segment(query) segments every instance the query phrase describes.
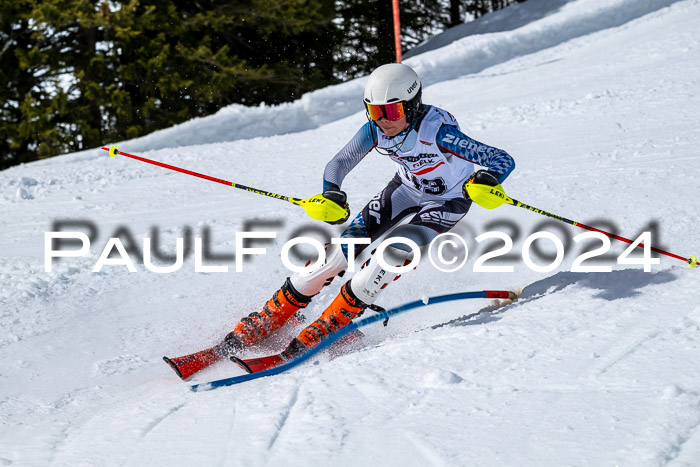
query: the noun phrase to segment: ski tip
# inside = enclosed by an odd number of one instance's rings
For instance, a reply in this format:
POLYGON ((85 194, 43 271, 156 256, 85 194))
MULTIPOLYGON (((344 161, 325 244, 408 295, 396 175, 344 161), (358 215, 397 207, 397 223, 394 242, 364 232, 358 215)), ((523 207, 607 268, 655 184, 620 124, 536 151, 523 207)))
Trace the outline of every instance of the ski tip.
POLYGON ((177 366, 172 360, 167 357, 164 356, 163 359, 175 372, 180 378, 184 380, 184 379, 181 372, 177 366))
POLYGON ((230 356, 230 360, 235 363, 245 371, 249 374, 253 373, 253 370, 241 359, 235 356, 230 356))

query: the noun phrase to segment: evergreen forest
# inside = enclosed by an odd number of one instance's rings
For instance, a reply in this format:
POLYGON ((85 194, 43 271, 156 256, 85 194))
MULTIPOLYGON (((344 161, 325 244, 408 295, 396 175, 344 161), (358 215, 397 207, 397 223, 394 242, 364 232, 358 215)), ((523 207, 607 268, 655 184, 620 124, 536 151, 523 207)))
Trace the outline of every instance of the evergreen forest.
MULTIPOLYGON (((395 61, 392 0, 383 0, 0 0, 0 169, 23 163, 133 138, 194 118, 208 115, 229 104, 258 105, 292 101, 309 91, 367 74, 378 65, 395 61)), ((439 32, 513 3, 519 0, 401 0, 400 5, 402 48, 404 52, 439 32)))

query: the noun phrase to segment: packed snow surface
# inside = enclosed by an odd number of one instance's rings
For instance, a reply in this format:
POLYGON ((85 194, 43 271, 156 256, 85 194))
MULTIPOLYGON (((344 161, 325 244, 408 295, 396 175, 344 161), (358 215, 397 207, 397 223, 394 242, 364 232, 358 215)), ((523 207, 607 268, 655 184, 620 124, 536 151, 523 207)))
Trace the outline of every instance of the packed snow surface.
MULTIPOLYGON (((220 340, 241 317, 258 310, 289 274, 279 258, 285 241, 316 229, 336 237, 343 227, 316 223, 291 204, 234 189, 94 149, 0 171, 0 465, 500 465, 700 465, 700 271, 666 255, 646 273, 643 266, 615 263, 627 245, 615 241, 605 258, 583 262, 583 266, 612 265, 612 272, 570 272, 578 255, 601 246, 600 240, 573 241, 582 230, 509 205, 490 211, 475 206, 455 230, 470 246, 468 262, 457 272, 440 272, 427 261, 389 287, 377 302, 385 307, 456 291, 523 289, 512 305, 475 299, 422 307, 381 325, 363 328, 365 337, 348 348, 324 353, 291 372, 209 392, 191 393, 189 384, 241 374, 235 365, 223 361, 184 383, 160 359, 204 349, 220 340), (556 234, 566 247, 564 261, 550 272, 536 272, 520 256, 527 236, 545 230, 556 234), (92 239, 88 255, 51 261, 51 272, 45 272, 45 231, 83 231, 92 239), (513 266, 513 272, 473 272, 478 257, 503 245, 502 241, 475 242, 476 235, 490 231, 505 231, 514 241, 507 256, 485 262, 490 266, 513 266), (276 239, 249 244, 268 250, 235 267, 236 232, 275 232, 276 239), (188 255, 179 271, 161 274, 147 270, 143 258, 145 237, 152 239, 155 266, 173 265, 177 238, 184 238, 188 255), (136 270, 110 263, 93 272, 110 237, 120 237, 136 270), (195 272, 194 242, 199 237, 209 252, 204 265, 228 268, 228 272, 195 272)), ((504 185, 508 195, 532 206, 634 239, 644 231, 652 232, 652 244, 684 257, 698 254, 700 155, 700 0, 531 0, 447 32, 422 45, 424 51, 405 60, 424 77, 424 101, 451 111, 469 136, 509 151, 518 165, 504 185)), ((324 165, 365 121, 361 98, 363 79, 310 93, 296 102, 276 107, 227 107, 216 114, 121 144, 120 149, 176 166, 277 193, 304 198, 319 192, 324 165)), ((344 184, 354 214, 385 186, 395 170, 389 160, 373 152, 349 175, 344 184)), ((288 327, 243 357, 279 352, 300 328, 288 327)), ((315 298, 304 314, 313 320, 339 291, 339 279, 315 298)), ((540 249, 554 257, 551 242, 539 240, 540 249)), ((532 255, 542 267, 552 260, 532 255)))

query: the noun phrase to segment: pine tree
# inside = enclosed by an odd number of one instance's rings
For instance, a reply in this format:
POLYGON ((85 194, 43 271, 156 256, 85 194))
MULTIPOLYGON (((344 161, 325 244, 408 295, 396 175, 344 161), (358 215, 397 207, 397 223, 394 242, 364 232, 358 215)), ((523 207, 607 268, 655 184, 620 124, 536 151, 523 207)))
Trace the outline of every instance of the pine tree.
POLYGON ((50 32, 41 29, 34 18, 36 2, 32 0, 1 0, 0 31, 0 80, 3 84, 0 95, 0 168, 31 161, 56 154, 66 139, 56 127, 57 120, 56 113, 60 111, 67 97, 60 89, 61 75, 58 69, 57 63, 50 53, 50 32))
MULTIPOLYGON (((311 90, 368 73, 381 64, 395 61, 392 9, 390 0, 0 0, 0 78, 4 85, 0 91, 0 168, 143 135, 195 117, 208 115, 229 104, 276 104, 294 99, 311 90)), ((516 0, 465 0, 458 4, 452 0, 418 0, 401 4, 403 51, 455 23, 461 14, 479 16, 516 0)))

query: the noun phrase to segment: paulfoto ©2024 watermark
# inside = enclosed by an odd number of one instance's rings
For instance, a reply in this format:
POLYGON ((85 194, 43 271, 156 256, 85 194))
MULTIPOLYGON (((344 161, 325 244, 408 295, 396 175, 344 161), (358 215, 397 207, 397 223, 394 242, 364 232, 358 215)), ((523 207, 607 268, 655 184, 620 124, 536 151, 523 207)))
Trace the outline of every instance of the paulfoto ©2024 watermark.
MULTIPOLYGON (((560 267, 571 239, 576 244, 595 244, 593 249, 584 248, 572 262, 570 270, 574 272, 611 272, 613 266, 609 252, 611 245, 610 237, 598 232, 586 232, 564 240, 550 231, 536 231, 527 236, 517 251, 513 253, 514 245, 513 236, 520 237, 519 231, 512 235, 499 230, 492 230, 467 239, 464 234, 450 232, 439 235, 426 246, 420 247, 410 238, 389 236, 379 243, 373 255, 383 268, 392 272, 400 273, 413 269, 426 257, 432 266, 443 272, 454 272, 464 269, 470 256, 468 241, 474 240, 478 245, 490 245, 479 253, 471 268, 472 272, 496 272, 511 273, 517 271, 514 262, 522 263, 531 270, 542 273, 550 272, 560 267), (392 245, 411 253, 409 263, 398 266, 391 253, 392 245), (556 253, 545 253, 542 247, 556 253)), ((268 248, 249 246, 254 241, 273 241, 279 237, 275 231, 235 231, 235 251, 217 255, 211 255, 209 244, 211 233, 208 227, 202 228, 202 236, 192 238, 191 229, 185 229, 187 235, 175 239, 175 256, 166 256, 159 251, 157 229, 151 229, 155 241, 150 237, 142 238, 142 251, 135 247, 132 235, 122 227, 117 235, 109 236, 91 272, 101 272, 105 266, 126 268, 129 272, 139 272, 132 257, 138 254, 146 271, 161 274, 174 273, 182 268, 193 244, 194 272, 221 273, 231 272, 227 264, 204 264, 214 261, 221 263, 234 262, 234 272, 243 272, 246 260, 258 255, 268 255, 268 248), (126 231, 127 248, 121 238, 126 231), (159 263, 170 262, 166 265, 154 264, 154 257, 159 263)), ((283 244, 279 254, 282 263, 290 272, 301 272, 313 270, 325 262, 328 244, 344 245, 348 260, 348 272, 355 272, 356 250, 371 243, 370 238, 355 238, 333 237, 324 243, 310 236, 298 235, 290 238, 283 244), (302 244, 313 251, 310 258, 302 258, 291 249, 302 244)), ((86 232, 53 230, 44 233, 44 272, 51 272, 56 259, 85 257, 90 255, 91 239, 86 232)), ((652 231, 644 231, 613 262, 620 265, 637 265, 647 272, 651 272, 651 266, 660 263, 660 259, 651 256, 652 231), (639 248, 639 254, 632 254, 639 248)), ((95 230, 92 223, 82 223, 95 230)))

